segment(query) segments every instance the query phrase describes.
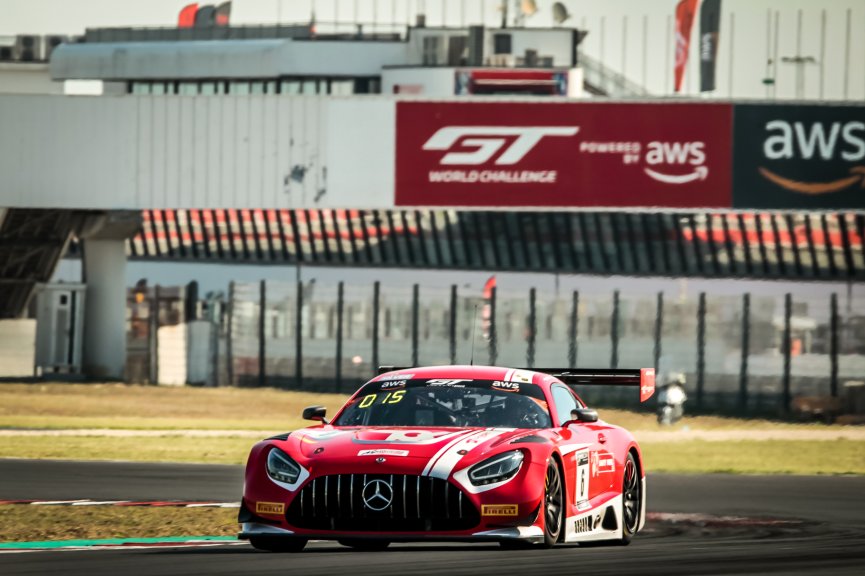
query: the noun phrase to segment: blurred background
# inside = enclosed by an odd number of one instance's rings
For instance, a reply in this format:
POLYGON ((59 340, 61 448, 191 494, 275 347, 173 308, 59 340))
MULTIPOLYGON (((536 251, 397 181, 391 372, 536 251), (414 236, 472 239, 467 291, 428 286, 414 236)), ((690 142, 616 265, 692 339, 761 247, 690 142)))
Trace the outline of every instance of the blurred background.
MULTIPOLYGON (((161 0, 139 3, 4 0, 0 38, 0 377, 100 381, 218 387, 233 386, 348 393, 383 365, 441 364, 473 361, 531 367, 656 367, 661 375, 684 372, 691 410, 708 413, 859 420, 864 411, 865 332, 862 163, 865 153, 865 7, 858 1, 702 0, 637 1, 247 0, 209 4, 161 0), (520 129, 563 126, 577 135, 525 137, 520 129), (454 125, 464 131, 443 144, 432 139, 454 125)), ((629 398, 610 391, 598 401, 632 407, 629 398)))

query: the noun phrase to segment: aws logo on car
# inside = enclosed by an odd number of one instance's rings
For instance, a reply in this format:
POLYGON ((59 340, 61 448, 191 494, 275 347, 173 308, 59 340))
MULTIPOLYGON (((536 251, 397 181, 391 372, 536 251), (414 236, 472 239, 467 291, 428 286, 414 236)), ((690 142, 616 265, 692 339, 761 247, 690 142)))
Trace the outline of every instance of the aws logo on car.
MULTIPOLYGON (((783 120, 773 120, 766 123, 765 128, 767 135, 762 146, 764 159, 770 161, 793 161, 799 163, 804 161, 857 163, 865 160, 865 122, 860 121, 810 122, 790 122, 783 120)), ((765 179, 784 189, 798 194, 813 195, 829 194, 846 190, 858 186, 865 189, 865 164, 850 166, 828 178, 822 177, 811 180, 798 179, 783 174, 781 169, 772 169, 760 165, 757 170, 765 179)))

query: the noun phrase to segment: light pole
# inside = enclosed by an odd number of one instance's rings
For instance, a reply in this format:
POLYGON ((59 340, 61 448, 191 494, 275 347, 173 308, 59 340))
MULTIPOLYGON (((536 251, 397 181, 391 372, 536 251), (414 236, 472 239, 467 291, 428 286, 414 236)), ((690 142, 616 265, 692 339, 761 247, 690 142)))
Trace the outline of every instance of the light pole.
POLYGON ((782 57, 781 60, 783 63, 794 64, 796 67, 796 99, 804 99, 804 89, 805 85, 804 76, 805 66, 809 64, 816 64, 817 60, 811 56, 801 56, 797 55, 792 57, 782 57))

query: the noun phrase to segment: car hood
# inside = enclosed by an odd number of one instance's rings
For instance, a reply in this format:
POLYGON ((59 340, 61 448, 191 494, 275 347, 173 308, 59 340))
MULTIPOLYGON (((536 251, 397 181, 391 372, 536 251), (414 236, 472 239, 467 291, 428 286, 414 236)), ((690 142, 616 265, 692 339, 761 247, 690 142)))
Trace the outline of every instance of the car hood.
POLYGON ((335 472, 360 471, 367 471, 365 465, 382 465, 392 472, 424 474, 446 478, 458 465, 467 465, 480 460, 499 446, 515 438, 532 432, 532 430, 505 428, 366 427, 345 427, 323 426, 297 431, 290 436, 293 446, 313 466, 331 469, 335 472))

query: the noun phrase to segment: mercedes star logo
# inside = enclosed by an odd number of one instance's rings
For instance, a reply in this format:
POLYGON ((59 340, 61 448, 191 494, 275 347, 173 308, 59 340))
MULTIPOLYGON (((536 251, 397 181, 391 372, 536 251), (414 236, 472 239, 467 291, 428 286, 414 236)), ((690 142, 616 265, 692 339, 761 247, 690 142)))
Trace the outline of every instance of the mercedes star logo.
POLYGON ((380 479, 375 479, 366 483, 362 492, 362 497, 366 507, 374 511, 381 511, 387 508, 391 504, 393 497, 393 490, 390 484, 384 480, 380 479))

